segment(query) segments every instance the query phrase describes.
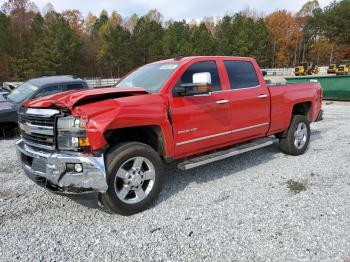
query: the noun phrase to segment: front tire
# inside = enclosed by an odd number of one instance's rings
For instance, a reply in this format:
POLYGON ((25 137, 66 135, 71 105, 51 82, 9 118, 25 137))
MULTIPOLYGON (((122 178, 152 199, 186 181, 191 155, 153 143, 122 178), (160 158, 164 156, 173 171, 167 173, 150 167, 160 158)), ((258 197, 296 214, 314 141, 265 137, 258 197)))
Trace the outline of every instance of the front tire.
POLYGON ((107 178, 108 188, 107 192, 101 195, 101 200, 104 206, 116 213, 127 216, 135 214, 145 210, 153 203, 158 196, 161 190, 162 182, 163 164, 157 152, 152 148, 146 144, 135 142, 129 142, 118 145, 108 154, 106 159, 107 169, 107 178))
POLYGON ((297 156, 303 154, 306 150, 308 146, 310 139, 310 126, 309 122, 305 116, 301 115, 294 115, 292 119, 291 124, 287 132, 286 136, 280 139, 280 148, 285 154, 297 156))

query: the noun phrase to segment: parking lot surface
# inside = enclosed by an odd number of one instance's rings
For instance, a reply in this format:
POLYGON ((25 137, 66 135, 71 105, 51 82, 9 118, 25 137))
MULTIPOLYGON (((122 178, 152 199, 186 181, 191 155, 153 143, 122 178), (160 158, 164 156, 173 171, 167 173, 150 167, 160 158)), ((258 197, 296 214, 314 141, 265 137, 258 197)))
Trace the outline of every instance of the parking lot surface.
POLYGON ((250 261, 254 260, 275 261, 350 261, 350 103, 325 102, 324 121, 312 124, 312 134, 310 147, 304 155, 296 157, 283 155, 275 145, 185 172, 172 165, 166 170, 164 188, 156 204, 150 209, 142 213, 129 217, 110 214, 96 204, 94 194, 87 199, 79 197, 71 198, 55 195, 37 186, 26 177, 17 162, 14 147, 15 139, 0 139, 0 247, 1 261, 134 261, 250 261))

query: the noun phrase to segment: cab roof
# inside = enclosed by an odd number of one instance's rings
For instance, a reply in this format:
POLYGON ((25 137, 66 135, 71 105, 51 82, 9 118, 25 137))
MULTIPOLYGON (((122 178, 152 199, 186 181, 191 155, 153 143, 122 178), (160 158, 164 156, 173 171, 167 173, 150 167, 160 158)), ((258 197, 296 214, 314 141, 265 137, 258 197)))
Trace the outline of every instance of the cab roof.
POLYGON ((180 56, 176 56, 176 57, 164 60, 161 60, 153 63, 151 64, 164 63, 177 63, 175 62, 182 63, 186 63, 192 60, 199 59, 220 59, 237 59, 250 61, 254 58, 248 57, 229 56, 183 56, 185 57, 180 56))

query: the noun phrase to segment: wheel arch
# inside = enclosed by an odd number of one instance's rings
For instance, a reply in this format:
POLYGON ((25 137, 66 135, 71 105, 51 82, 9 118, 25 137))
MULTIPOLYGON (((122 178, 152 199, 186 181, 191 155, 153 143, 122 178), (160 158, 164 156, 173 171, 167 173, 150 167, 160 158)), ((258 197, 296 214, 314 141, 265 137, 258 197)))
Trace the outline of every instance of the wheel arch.
POLYGON ((303 101, 305 102, 300 102, 293 105, 291 116, 291 121, 294 115, 304 115, 309 121, 310 119, 310 115, 312 107, 312 102, 310 101, 303 101))
POLYGON ((108 144, 109 148, 107 151, 112 148, 118 144, 126 142, 140 142, 148 145, 154 149, 158 153, 162 159, 166 160, 166 151, 163 133, 161 127, 156 125, 149 125, 145 126, 141 126, 122 128, 108 130, 104 133, 104 137, 108 144))

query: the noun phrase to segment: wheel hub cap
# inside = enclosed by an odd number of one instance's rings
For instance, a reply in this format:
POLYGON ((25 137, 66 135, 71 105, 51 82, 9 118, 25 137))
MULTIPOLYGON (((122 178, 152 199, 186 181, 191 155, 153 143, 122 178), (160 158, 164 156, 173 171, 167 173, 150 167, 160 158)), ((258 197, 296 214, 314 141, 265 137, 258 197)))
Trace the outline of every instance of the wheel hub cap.
POLYGON ((295 132, 294 135, 295 141, 294 139, 294 144, 298 149, 302 149, 306 143, 308 134, 308 130, 306 124, 302 122, 300 123, 299 123, 295 132))
POLYGON ((134 204, 140 202, 146 198, 153 188, 155 180, 155 169, 151 161, 146 158, 142 157, 133 157, 124 162, 119 168, 115 177, 114 185, 114 189, 116 193, 118 198, 122 201, 129 204, 134 204))
POLYGON ((140 170, 134 170, 136 171, 132 171, 132 174, 128 176, 128 178, 126 182, 129 182, 130 185, 134 187, 136 187, 140 186, 143 182, 143 172, 140 170))

